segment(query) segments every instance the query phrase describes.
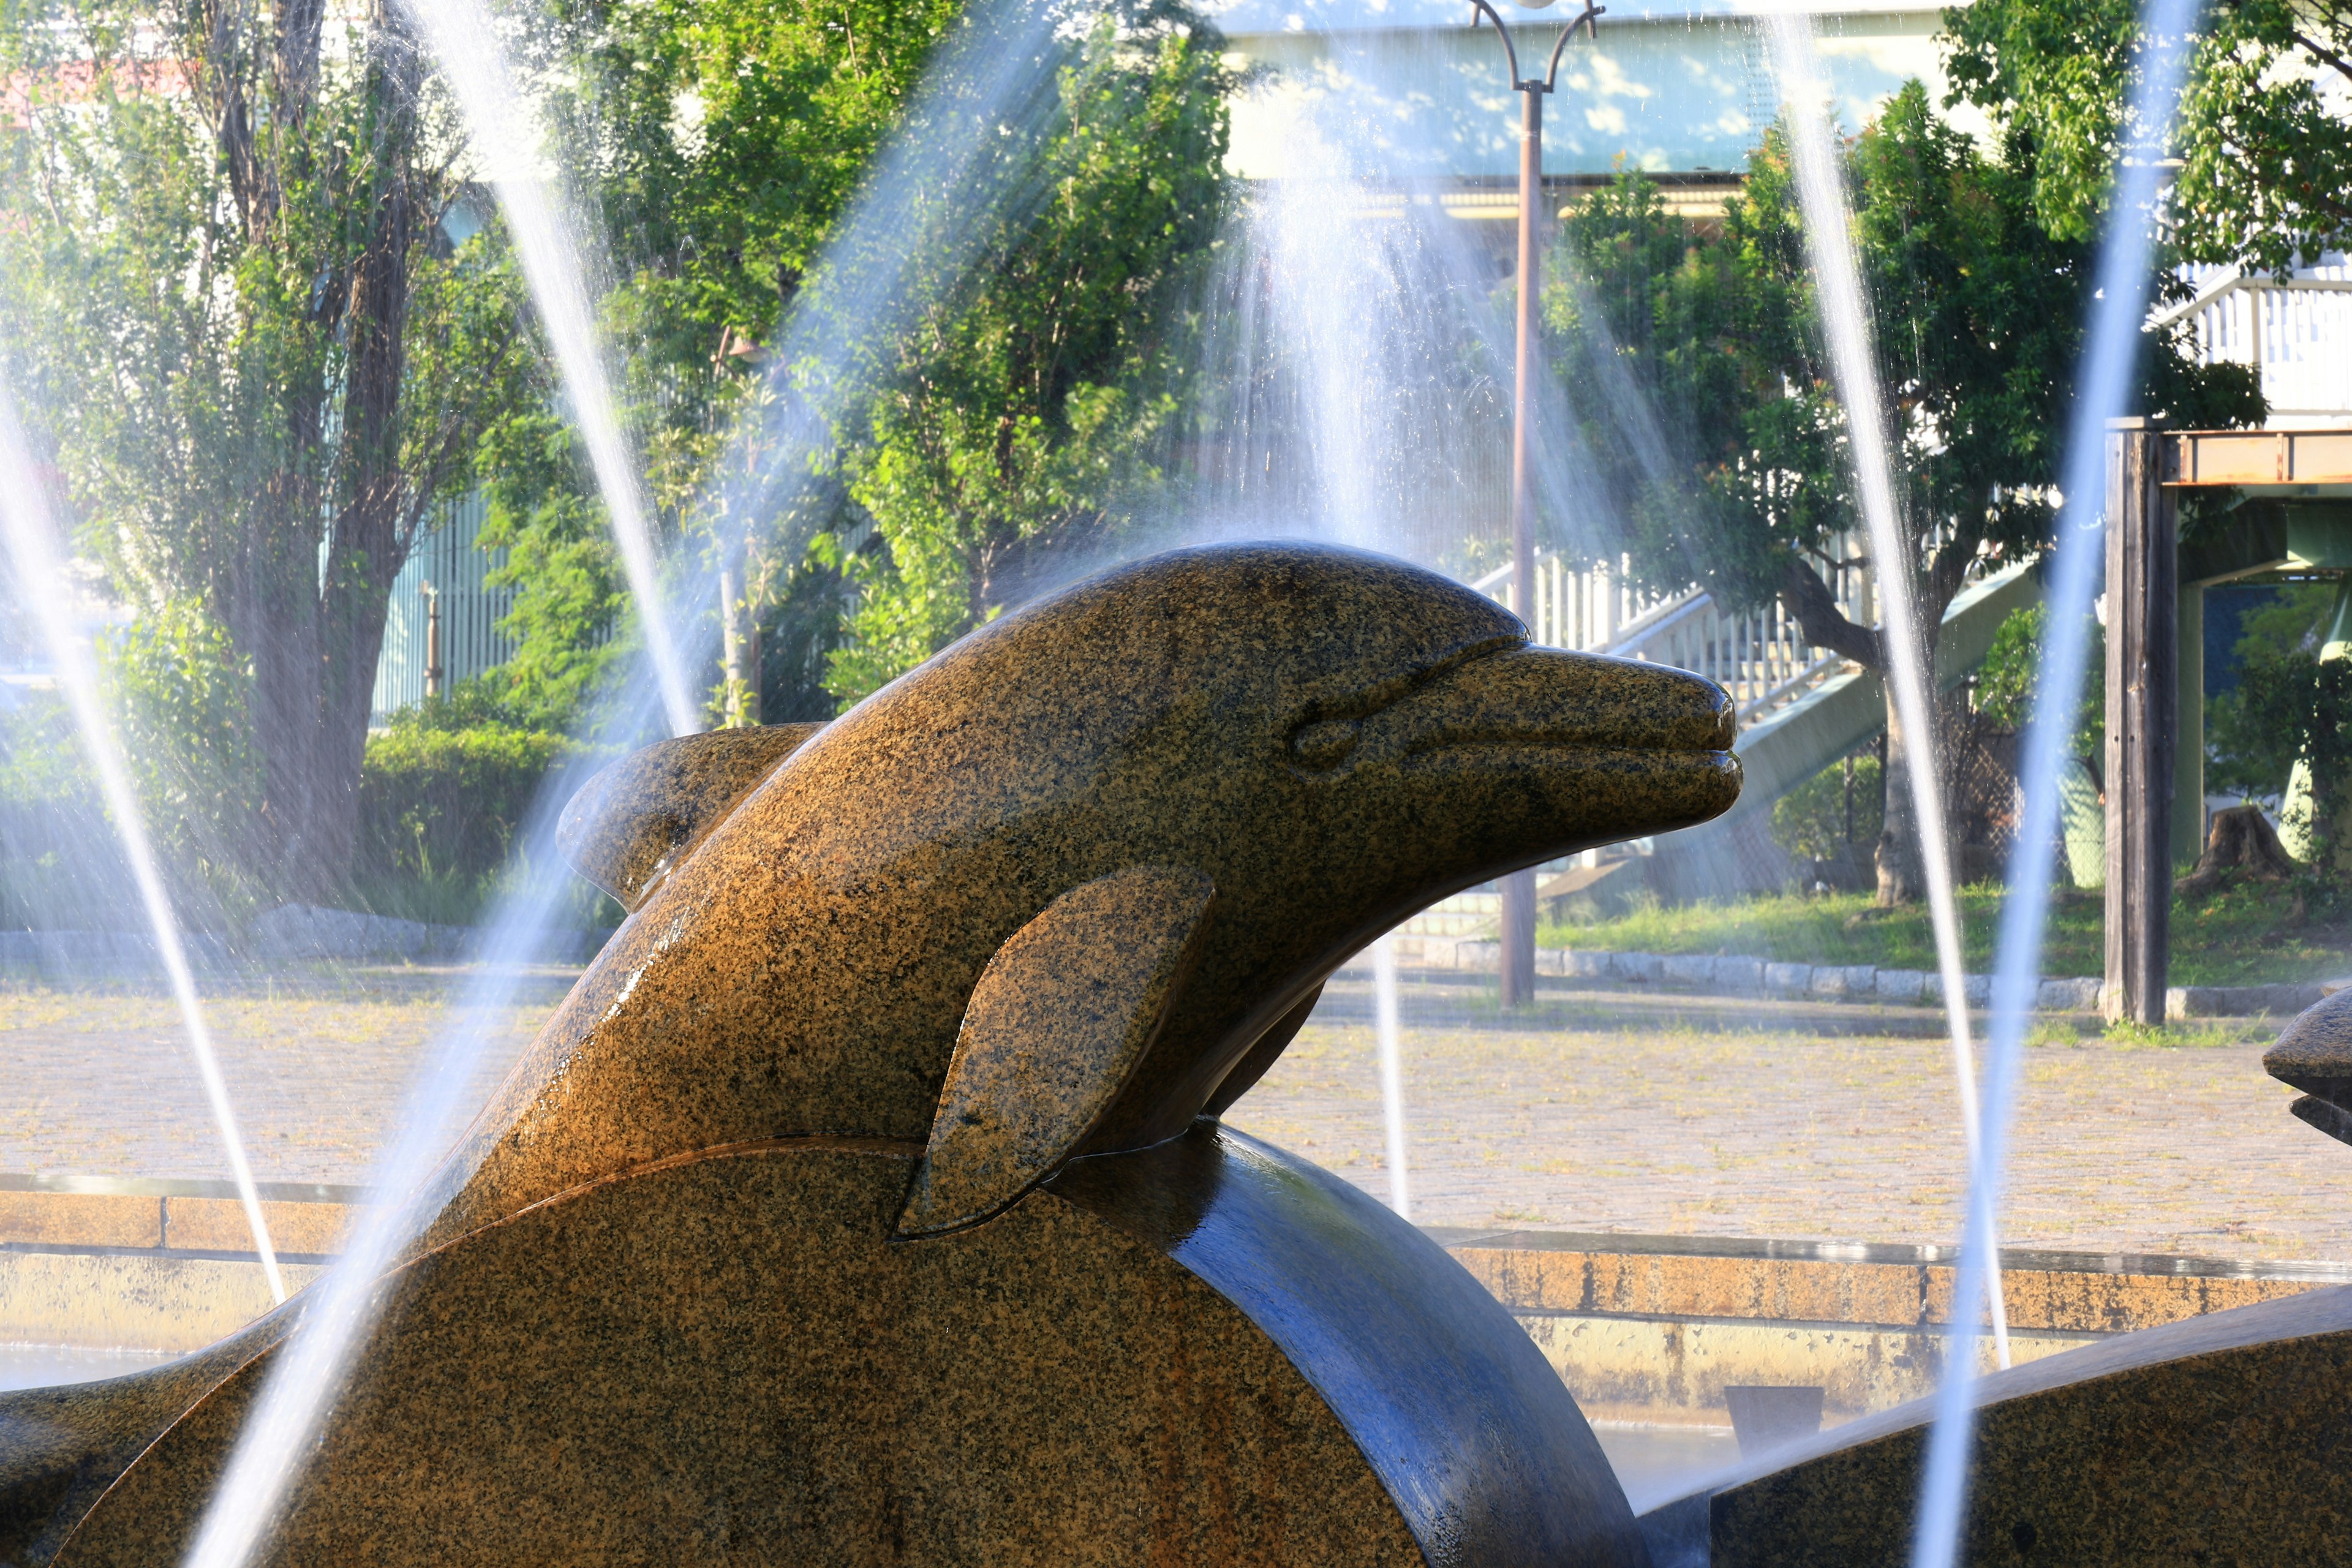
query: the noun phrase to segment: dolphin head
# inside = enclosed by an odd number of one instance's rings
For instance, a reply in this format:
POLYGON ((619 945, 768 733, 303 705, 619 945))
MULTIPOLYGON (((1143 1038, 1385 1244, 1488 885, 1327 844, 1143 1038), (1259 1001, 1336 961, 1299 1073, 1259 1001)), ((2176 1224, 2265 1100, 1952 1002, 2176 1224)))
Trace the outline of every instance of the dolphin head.
POLYGON ((1330 971, 1385 929, 1459 889, 1578 849, 1706 820, 1737 798, 1731 703, 1711 682, 1680 670, 1530 646, 1524 626, 1502 607, 1438 575, 1374 554, 1287 542, 1187 549, 1113 569, 983 626, 801 743, 705 834, 687 846, 547 1029, 474 1186, 498 1189, 476 1208, 500 1213, 580 1180, 692 1149, 761 1138, 820 1135, 926 1141, 935 1166, 954 1127, 1013 1127, 1028 1151, 920 1229, 982 1218, 1069 1157, 1138 1148, 1178 1134, 1235 1079, 1261 1071, 1330 971))

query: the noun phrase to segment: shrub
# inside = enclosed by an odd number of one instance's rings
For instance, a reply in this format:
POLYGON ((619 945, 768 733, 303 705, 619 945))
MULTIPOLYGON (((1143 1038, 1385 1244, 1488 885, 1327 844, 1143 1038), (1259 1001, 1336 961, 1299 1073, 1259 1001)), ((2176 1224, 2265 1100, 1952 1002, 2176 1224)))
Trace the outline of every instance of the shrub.
MULTIPOLYGON (((1998 627, 1978 677, 1975 697, 1978 712, 2006 730, 2024 731, 2032 715, 2033 700, 2041 687, 2046 607, 2039 604, 2013 611, 1998 627)), ((2094 619, 2085 628, 2087 639, 2084 692, 2071 749, 2077 755, 2095 759, 2100 756, 2105 729, 2105 681, 2104 631, 2094 619)))
POLYGON ((1881 763, 1876 757, 1864 755, 1853 760, 1849 837, 1847 780, 1843 765, 1835 763, 1773 804, 1770 830, 1775 842, 1785 851, 1800 860, 1819 861, 1836 860, 1850 844, 1866 851, 1876 844, 1882 829, 1883 794, 1880 784, 1881 763))
POLYGON ((0 929, 137 930, 142 916, 136 894, 69 712, 61 697, 41 691, 0 712, 0 929))
POLYGON ((549 771, 575 754, 576 743, 557 733, 488 722, 463 728, 433 728, 430 715, 405 714, 388 731, 370 736, 362 773, 357 873, 363 881, 457 886, 470 892, 482 888, 505 866, 549 771))

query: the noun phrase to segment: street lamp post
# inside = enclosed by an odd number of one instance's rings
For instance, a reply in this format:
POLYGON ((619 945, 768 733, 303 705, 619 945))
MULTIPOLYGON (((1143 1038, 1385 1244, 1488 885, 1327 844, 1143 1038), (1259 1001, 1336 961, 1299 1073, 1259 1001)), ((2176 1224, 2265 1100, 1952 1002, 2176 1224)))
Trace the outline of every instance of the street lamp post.
MULTIPOLYGON (((1540 294, 1538 209, 1541 201, 1542 100, 1554 90, 1561 54, 1580 26, 1597 38, 1597 19, 1604 8, 1591 2, 1560 31, 1542 78, 1520 78, 1515 47, 1502 17, 1486 0, 1472 0, 1475 27, 1481 17, 1493 23, 1505 46, 1510 86, 1524 96, 1518 171, 1517 289, 1511 501, 1513 609, 1532 626, 1534 606, 1532 458, 1536 362, 1536 323, 1540 294)), ((1534 1000, 1535 874, 1532 869, 1509 875, 1502 881, 1501 1000, 1505 1006, 1522 1006, 1534 1000)))

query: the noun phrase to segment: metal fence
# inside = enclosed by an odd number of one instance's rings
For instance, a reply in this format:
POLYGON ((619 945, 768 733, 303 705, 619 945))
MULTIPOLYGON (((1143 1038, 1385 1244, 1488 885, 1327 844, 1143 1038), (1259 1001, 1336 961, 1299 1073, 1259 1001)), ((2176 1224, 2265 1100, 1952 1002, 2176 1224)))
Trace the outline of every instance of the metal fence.
POLYGON ((2294 421, 2352 417, 2352 267, 2340 256, 2329 256, 2320 265, 2298 269, 2290 280, 2244 276, 2232 269, 2216 269, 2203 276, 2192 299, 2155 314, 2157 325, 2186 321, 2199 356, 2205 363, 2242 363, 2257 367, 2273 418, 2294 421))
POLYGON ((427 693, 428 647, 433 601, 439 601, 441 690, 501 664, 515 653, 515 643, 497 625, 512 609, 514 588, 488 586, 486 577, 504 562, 504 551, 485 552, 478 542, 485 511, 485 500, 477 491, 448 506, 436 525, 420 536, 394 586, 373 692, 372 723, 383 724, 394 710, 420 702, 427 693))

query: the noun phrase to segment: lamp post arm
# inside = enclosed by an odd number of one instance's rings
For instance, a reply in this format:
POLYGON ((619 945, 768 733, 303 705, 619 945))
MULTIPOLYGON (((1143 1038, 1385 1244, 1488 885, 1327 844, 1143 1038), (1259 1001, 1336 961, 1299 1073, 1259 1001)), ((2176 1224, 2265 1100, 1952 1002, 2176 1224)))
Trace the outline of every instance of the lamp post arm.
POLYGON ((1597 20, 1605 8, 1597 4, 1588 3, 1583 12, 1565 27, 1558 38, 1551 53, 1543 84, 1543 90, 1549 93, 1554 90, 1557 74, 1566 46, 1580 26, 1585 27, 1588 38, 1597 39, 1597 20))
POLYGON ((1470 0, 1474 9, 1473 26, 1475 29, 1480 16, 1491 20, 1505 44, 1510 84, 1514 90, 1522 89, 1523 85, 1519 77, 1516 56, 1516 49, 1507 28, 1500 16, 1487 0, 1470 0))

